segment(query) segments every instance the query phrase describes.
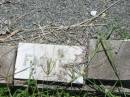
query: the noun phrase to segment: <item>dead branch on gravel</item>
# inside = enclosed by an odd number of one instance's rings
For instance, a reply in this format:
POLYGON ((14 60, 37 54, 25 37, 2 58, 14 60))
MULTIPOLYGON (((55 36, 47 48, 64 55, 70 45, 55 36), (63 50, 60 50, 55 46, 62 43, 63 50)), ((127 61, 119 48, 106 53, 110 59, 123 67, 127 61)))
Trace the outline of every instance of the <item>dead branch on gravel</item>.
POLYGON ((21 31, 21 30, 18 29, 18 30, 13 31, 11 34, 4 38, 2 38, 1 37, 0 42, 4 42, 8 39, 13 36, 17 33, 21 31))
MULTIPOLYGON (((83 21, 83 22, 75 24, 68 26, 62 26, 64 25, 58 26, 41 26, 38 28, 33 30, 37 30, 42 29, 42 33, 44 29, 52 29, 63 30, 72 29, 78 27, 86 27, 99 26, 104 26, 107 24, 93 24, 92 21, 93 21, 100 16, 109 9, 121 1, 122 0, 120 0, 116 1, 116 2, 112 4, 108 7, 102 11, 97 15, 96 16, 89 19, 83 21)), ((24 30, 24 29, 23 28, 23 30, 24 30)), ((25 31, 26 31, 26 30, 25 29, 25 31)))
MULTIPOLYGON (((82 28, 85 29, 83 28, 90 27, 101 26, 105 26, 108 24, 94 24, 93 21, 103 14, 105 12, 115 5, 121 1, 122 0, 119 0, 115 2, 108 7, 101 11, 100 13, 93 17, 89 19, 83 21, 79 23, 74 24, 69 26, 65 26, 61 25, 62 26, 50 25, 46 25, 44 26, 38 25, 38 27, 34 29, 29 29, 21 28, 21 30, 17 30, 13 32, 5 38, 1 38, 0 41, 0 43, 9 42, 13 40, 18 40, 21 38, 9 40, 8 39, 13 36, 17 33, 21 31, 22 33, 27 32, 36 31, 41 30, 40 35, 41 33, 42 37, 44 37, 46 33, 43 33, 47 30, 49 31, 47 32, 52 31, 56 32, 59 31, 67 31, 69 30, 67 29, 72 30, 76 28, 80 28, 78 29, 82 28)), ((28 13, 26 13, 23 15, 17 18, 16 19, 12 25, 14 25, 17 21, 22 19, 24 17, 36 11, 38 11, 38 9, 34 10, 33 10, 28 13)), ((34 37, 33 37, 35 40, 35 37, 38 38, 39 38, 39 34, 37 35, 34 37)), ((26 36, 25 38, 27 38, 26 36)))

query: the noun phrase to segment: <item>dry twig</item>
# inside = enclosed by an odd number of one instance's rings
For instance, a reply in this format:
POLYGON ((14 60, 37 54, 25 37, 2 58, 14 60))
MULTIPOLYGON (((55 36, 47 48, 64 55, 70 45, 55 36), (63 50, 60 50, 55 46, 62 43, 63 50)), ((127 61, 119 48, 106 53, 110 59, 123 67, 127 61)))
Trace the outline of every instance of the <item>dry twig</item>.
POLYGON ((4 38, 2 38, 1 37, 0 42, 4 42, 8 39, 13 36, 17 33, 21 31, 22 30, 18 29, 14 31, 11 33, 11 34, 4 38))

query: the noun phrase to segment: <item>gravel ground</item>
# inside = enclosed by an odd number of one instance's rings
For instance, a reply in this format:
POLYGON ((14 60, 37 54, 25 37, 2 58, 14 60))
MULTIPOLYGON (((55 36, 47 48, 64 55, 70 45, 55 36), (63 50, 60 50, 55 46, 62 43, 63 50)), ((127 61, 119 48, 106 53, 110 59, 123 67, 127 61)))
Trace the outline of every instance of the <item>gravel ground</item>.
POLYGON ((99 13, 103 10, 110 6, 112 4, 118 0, 0 0, 0 38, 6 37, 12 32, 18 29, 22 29, 23 30, 19 32, 13 36, 10 37, 4 41, 4 44, 16 44, 19 42, 26 42, 47 43, 59 44, 78 45, 84 45, 86 46, 88 37, 89 38, 97 38, 99 34, 105 34, 109 33, 112 27, 116 25, 122 29, 114 31, 119 33, 113 33, 111 39, 120 39, 119 30, 129 32, 130 30, 130 0, 119 0, 122 1, 118 3, 105 12, 103 15, 99 16, 96 20, 91 22, 90 24, 98 24, 98 26, 81 27, 77 27, 71 28, 69 26, 82 22, 85 20, 94 17, 89 13, 92 11, 97 11, 97 13, 99 13), (64 29, 61 29, 65 26, 68 26, 64 29), (106 25, 108 26, 103 26, 106 25))

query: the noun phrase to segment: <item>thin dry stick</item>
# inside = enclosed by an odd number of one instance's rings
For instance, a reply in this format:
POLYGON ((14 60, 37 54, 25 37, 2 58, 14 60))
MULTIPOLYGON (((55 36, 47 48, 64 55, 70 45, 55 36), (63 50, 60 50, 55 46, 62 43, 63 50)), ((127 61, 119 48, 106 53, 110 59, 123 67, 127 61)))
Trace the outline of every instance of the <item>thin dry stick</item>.
POLYGON ((99 26, 106 26, 106 24, 91 24, 87 25, 83 24, 85 25, 81 25, 73 24, 75 25, 68 26, 64 26, 52 27, 51 28, 60 30, 64 30, 69 28, 73 29, 71 28, 82 27, 86 27, 99 26))
MULTIPOLYGON (((35 29, 23 29, 19 30, 21 29, 17 30, 16 30, 10 34, 10 35, 5 38, 1 38, 0 41, 0 43, 7 42, 13 41, 11 40, 6 40, 9 38, 15 35, 16 33, 21 31, 28 32, 40 30, 42 31, 43 35, 43 37, 45 33, 44 32, 43 34, 44 30, 50 29, 61 30, 67 30, 69 28, 84 27, 88 27, 97 26, 104 26, 107 24, 92 24, 88 25, 79 25, 65 26, 54 26, 56 27, 52 26, 51 27, 49 26, 42 26, 38 25, 39 27, 35 29)), ((37 38, 38 38, 38 37, 37 36, 37 38)), ((44 36, 44 38, 45 38, 45 37, 44 36)), ((15 39, 14 38, 14 40, 15 40, 15 39)), ((16 40, 17 40, 17 39, 16 38, 16 40)), ((19 40, 19 39, 18 38, 18 40, 19 40)))
POLYGON ((82 27, 86 27, 99 26, 106 26, 106 24, 91 24, 89 25, 78 25, 64 26, 41 26, 35 29, 21 29, 24 31, 30 31, 28 32, 33 31, 42 30, 42 32, 45 30, 50 29, 63 30, 70 28, 82 27))
POLYGON ((14 31, 9 35, 5 38, 1 38, 0 41, 0 42, 4 42, 8 39, 13 36, 17 33, 21 31, 22 30, 18 29, 14 31))

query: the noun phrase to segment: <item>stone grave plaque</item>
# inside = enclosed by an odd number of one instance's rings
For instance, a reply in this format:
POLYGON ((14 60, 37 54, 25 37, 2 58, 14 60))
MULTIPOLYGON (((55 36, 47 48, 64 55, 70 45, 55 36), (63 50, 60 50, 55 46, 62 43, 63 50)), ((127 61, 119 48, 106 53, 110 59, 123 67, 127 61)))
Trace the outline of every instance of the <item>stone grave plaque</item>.
POLYGON ((130 41, 128 40, 104 40, 100 41, 98 40, 90 40, 89 47, 89 62, 88 71, 88 78, 98 79, 115 80, 119 80, 117 79, 124 80, 130 80, 130 41), (101 43, 102 41, 102 45, 101 43))
POLYGON ((85 52, 85 47, 79 46, 70 46, 58 45, 42 44, 24 43, 19 43, 18 48, 17 56, 16 61, 14 78, 17 79, 31 79, 47 81, 66 82, 70 82, 74 83, 83 84, 83 79, 82 72, 81 72, 84 66, 85 52))
POLYGON ((16 52, 16 47, 10 46, 5 46, 1 45, 0 48, 0 83, 6 83, 11 84, 13 81, 13 75, 15 62, 16 52))

